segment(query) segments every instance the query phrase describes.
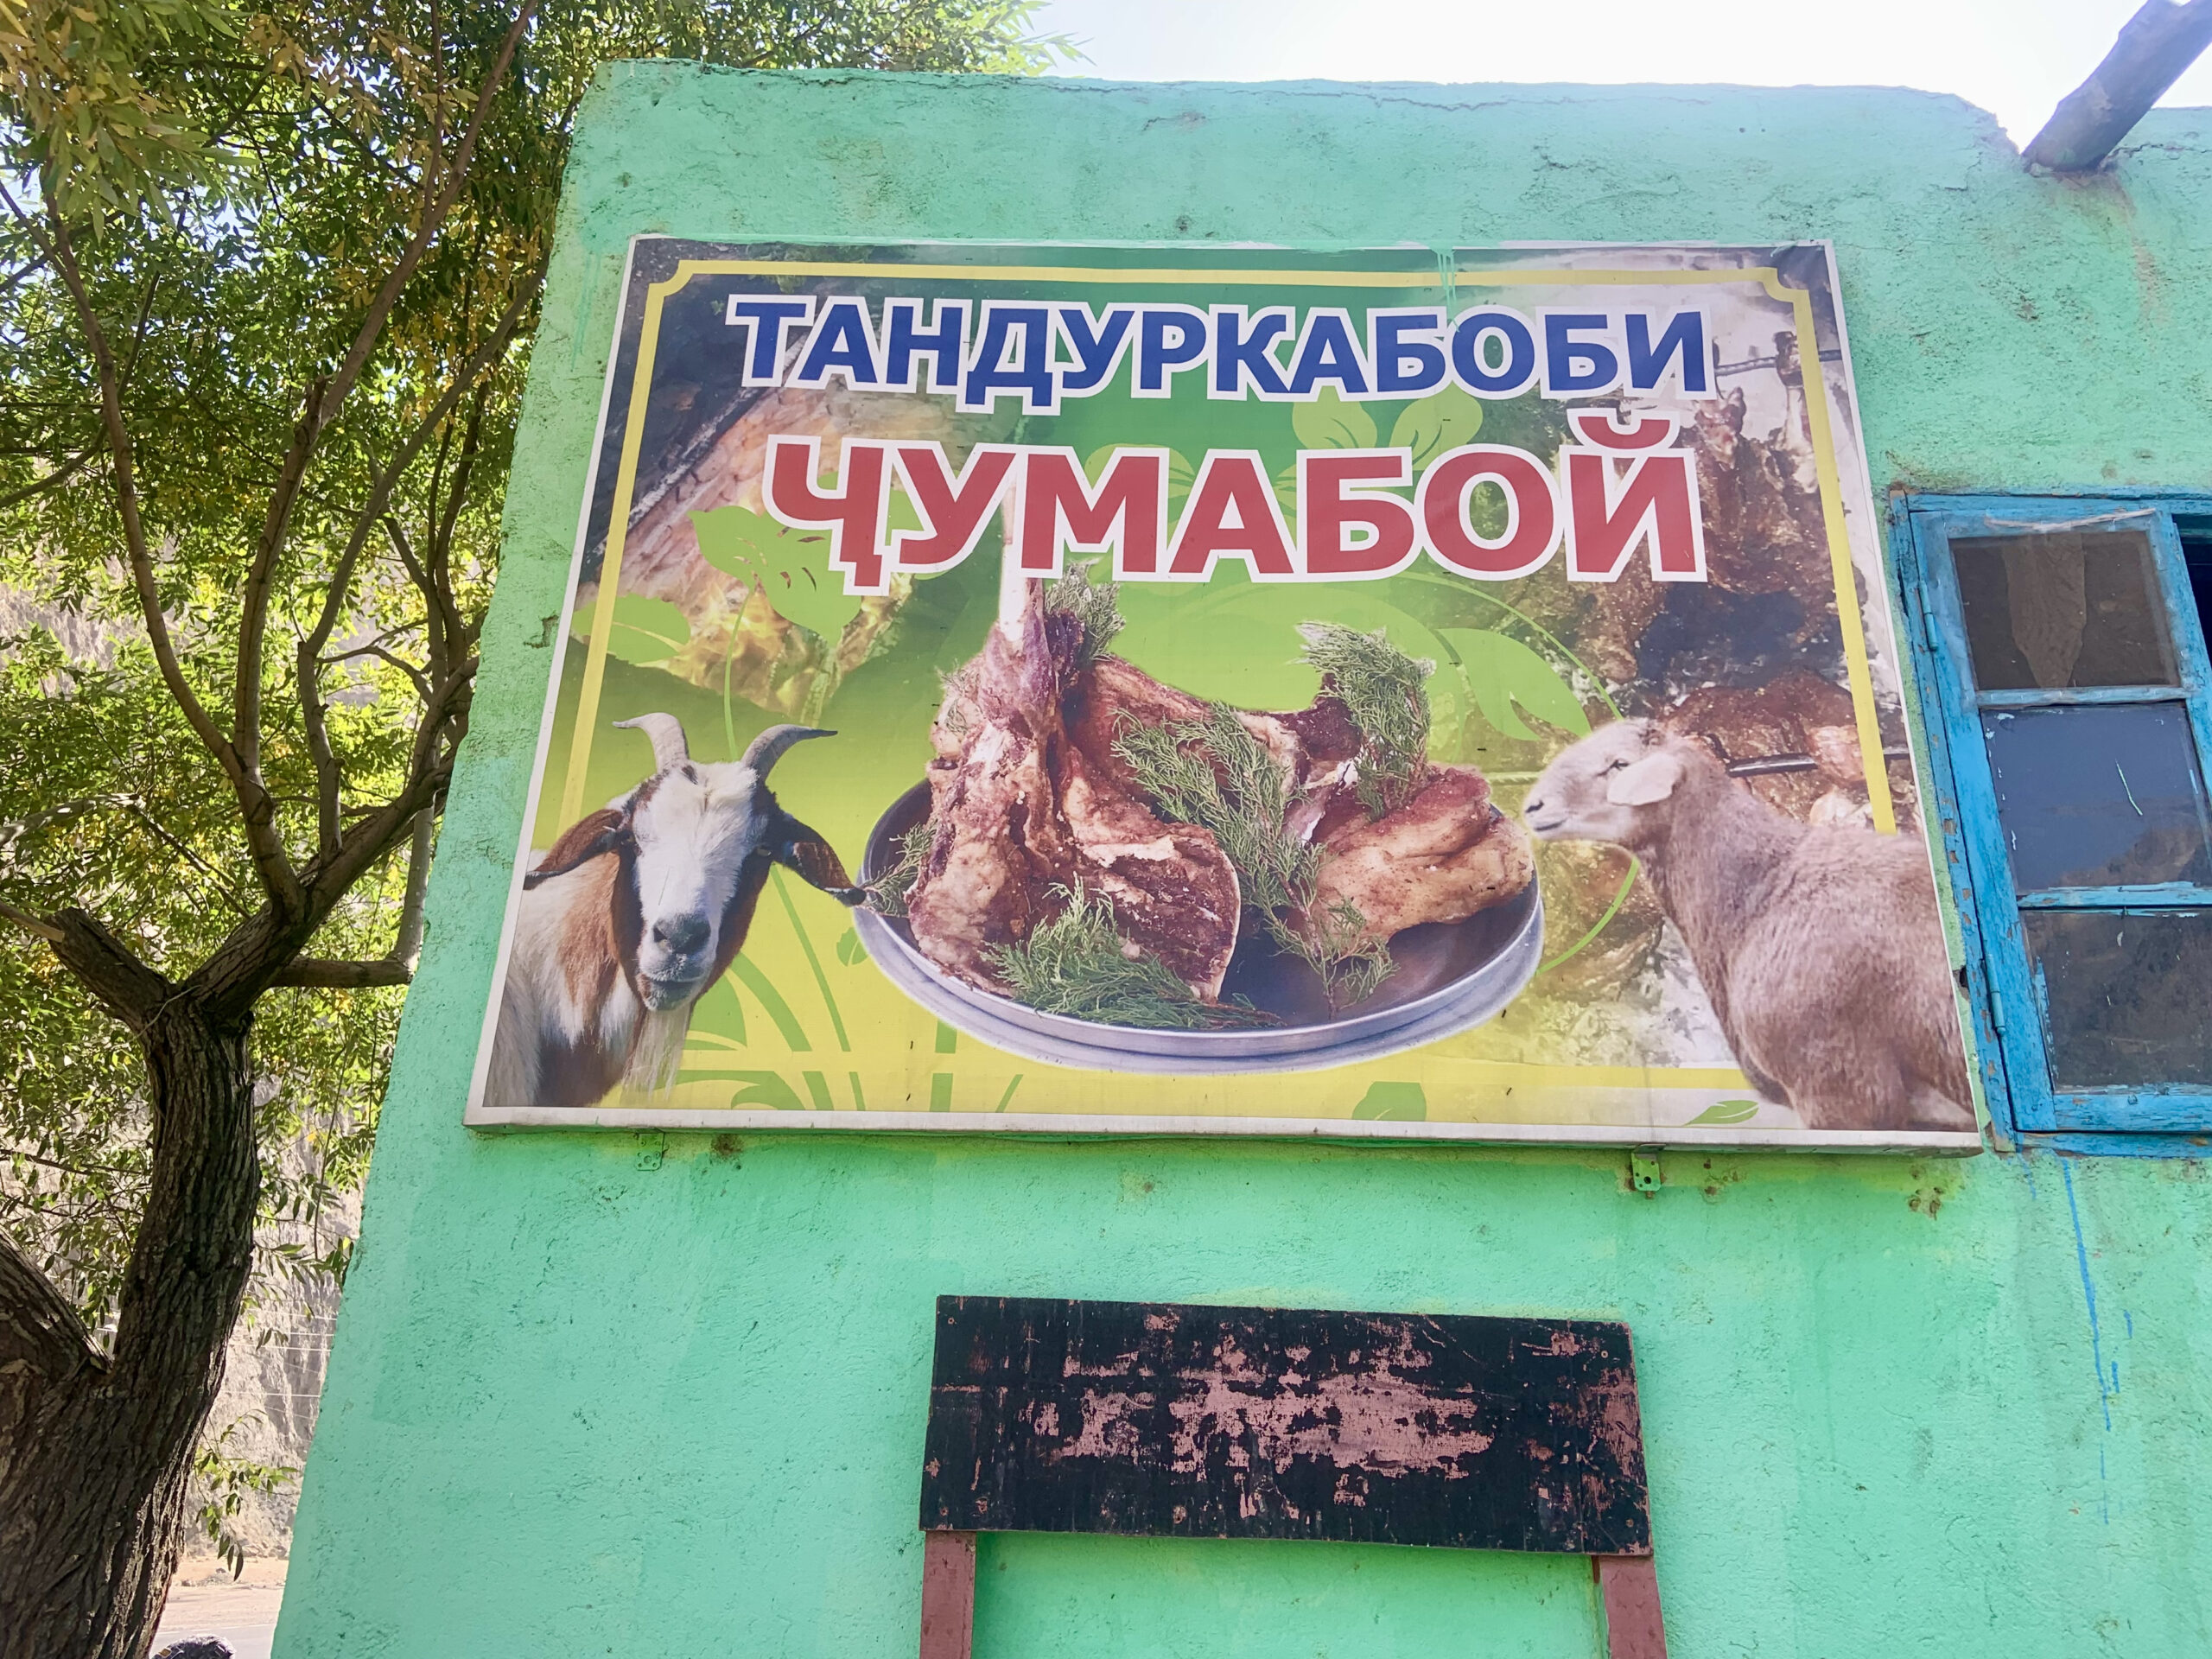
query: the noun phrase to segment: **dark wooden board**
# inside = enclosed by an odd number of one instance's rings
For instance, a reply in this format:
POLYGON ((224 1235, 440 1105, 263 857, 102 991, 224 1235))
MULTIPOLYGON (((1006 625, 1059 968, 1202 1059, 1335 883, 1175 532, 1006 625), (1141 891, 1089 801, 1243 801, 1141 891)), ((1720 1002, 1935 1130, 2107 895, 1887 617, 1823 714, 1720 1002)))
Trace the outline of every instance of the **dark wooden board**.
POLYGON ((1620 1555, 1646 1554, 1650 1548, 1644 1467, 1628 1327, 1614 1323, 1015 1299, 940 1298, 920 1516, 923 1529, 1323 1540, 1620 1555))

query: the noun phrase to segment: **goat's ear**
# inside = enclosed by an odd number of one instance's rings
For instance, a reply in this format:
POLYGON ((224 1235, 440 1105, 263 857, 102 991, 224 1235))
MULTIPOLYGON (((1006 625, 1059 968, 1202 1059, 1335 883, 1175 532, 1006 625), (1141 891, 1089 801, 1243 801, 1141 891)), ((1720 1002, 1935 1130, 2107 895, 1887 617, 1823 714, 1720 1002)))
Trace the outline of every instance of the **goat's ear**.
POLYGON ((779 811, 764 843, 773 861, 794 871, 810 885, 836 897, 849 906, 859 904, 864 891, 854 886, 838 855, 820 834, 788 814, 779 811))
POLYGON ((1679 757, 1662 750, 1609 775, 1605 797, 1611 804, 1634 806, 1655 804, 1669 798, 1681 781, 1684 772, 1679 757))
POLYGON ((578 821, 563 832, 539 865, 524 875, 524 890, 534 889, 543 882, 575 869, 590 861, 618 849, 631 832, 627 815, 605 807, 578 821))

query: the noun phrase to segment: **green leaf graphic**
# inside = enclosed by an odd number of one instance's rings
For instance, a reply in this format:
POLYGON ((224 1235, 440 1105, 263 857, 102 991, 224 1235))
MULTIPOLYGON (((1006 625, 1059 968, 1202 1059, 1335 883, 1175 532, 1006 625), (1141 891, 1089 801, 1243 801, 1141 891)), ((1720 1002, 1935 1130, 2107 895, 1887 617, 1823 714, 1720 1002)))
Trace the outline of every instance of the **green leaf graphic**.
POLYGON ((1188 495, 1195 481, 1196 467, 1179 451, 1170 450, 1166 465, 1168 501, 1172 508, 1188 495))
MULTIPOLYGON (((606 648, 609 655, 636 665, 649 665, 666 661, 690 641, 690 628, 682 608, 669 601, 641 595, 625 594, 616 597, 606 648)), ((578 632, 588 637, 589 627, 595 622, 595 608, 583 616, 578 632)))
POLYGON ((1427 1103, 1423 1085, 1411 1082, 1378 1082, 1372 1084, 1363 1099, 1353 1107, 1352 1117, 1357 1121, 1419 1122, 1427 1120, 1427 1103))
POLYGON ((766 574, 763 590, 772 607, 786 620, 817 634, 828 642, 834 643, 861 607, 863 596, 844 593, 842 575, 794 559, 779 568, 770 568, 766 574))
POLYGON ((1293 405, 1292 427, 1300 446, 1311 449, 1376 448, 1378 434, 1374 419, 1361 404, 1343 400, 1332 388, 1322 388, 1314 401, 1293 405))
POLYGON ((1471 442, 1482 426, 1484 410, 1481 401, 1455 385, 1418 401, 1405 410, 1395 424, 1388 446, 1391 448, 1407 448, 1412 451, 1412 466, 1416 475, 1440 454, 1471 442))
POLYGON ((855 929, 848 928, 836 943, 836 953, 840 963, 848 966, 855 966, 868 959, 866 948, 855 929))
POLYGON ((1230 702, 1244 708, 1297 709, 1311 702, 1319 688, 1318 676, 1301 658, 1298 625, 1322 617, 1364 632, 1385 627, 1391 644, 1411 655, 1441 661, 1446 655, 1433 633, 1410 615, 1377 597, 1373 584, 1347 584, 1327 588, 1324 604, 1311 586, 1244 581, 1232 566, 1204 587, 1151 583, 1123 584, 1117 597, 1128 629, 1116 639, 1113 649, 1141 668, 1204 699, 1230 702))
MULTIPOLYGON (((828 568, 830 542, 826 533, 794 531, 741 506, 731 505, 690 514, 703 557, 713 568, 758 585, 769 603, 784 619, 833 643, 861 607, 862 597, 844 592, 844 574, 828 568)), ((889 519, 892 528, 920 528, 920 517, 901 493, 893 495, 889 519)))
POLYGON ((1756 1116, 1759 1109, 1759 1102, 1750 1099, 1735 1099, 1719 1102, 1689 1121, 1689 1124, 1725 1126, 1739 1124, 1748 1122, 1756 1116))
POLYGON ((1446 629, 1440 632, 1460 658, 1477 707, 1491 727, 1509 737, 1531 741, 1540 736, 1522 718, 1522 713, 1580 736, 1589 733, 1590 722, 1571 686, 1543 657, 1517 639, 1502 633, 1483 630, 1446 629))
POLYGON ((807 1109, 795 1089, 779 1074, 770 1071, 732 1073, 742 1085, 734 1090, 726 1104, 730 1109, 746 1106, 760 1106, 772 1109, 797 1111, 807 1109))
MULTIPOLYGON (((1171 510, 1187 495, 1195 480, 1195 467, 1190 461, 1178 451, 1169 450, 1166 468, 1167 499, 1171 510)), ((1110 461, 1115 448, 1128 446, 1108 445, 1093 450, 1083 463, 1085 476, 1094 489, 1110 461)))
POLYGON ((798 534, 764 515, 741 506, 730 505, 690 514, 703 558, 712 568, 749 582, 753 580, 755 567, 763 563, 773 563, 782 556, 786 540, 798 534))

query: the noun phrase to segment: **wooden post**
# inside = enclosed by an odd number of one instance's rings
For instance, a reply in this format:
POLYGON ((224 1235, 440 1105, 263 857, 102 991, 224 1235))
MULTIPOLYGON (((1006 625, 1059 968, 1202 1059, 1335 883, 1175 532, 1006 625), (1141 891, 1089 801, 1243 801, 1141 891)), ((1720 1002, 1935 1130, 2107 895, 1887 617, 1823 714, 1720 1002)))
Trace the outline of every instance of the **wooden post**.
POLYGON ((1594 1555, 1592 1560, 1604 1608, 1607 1659, 1666 1659, 1666 1645, 1654 1559, 1650 1556, 1594 1555))
POLYGON ((925 1533, 919 1659, 971 1659, 976 1537, 973 1531, 931 1530, 925 1533))

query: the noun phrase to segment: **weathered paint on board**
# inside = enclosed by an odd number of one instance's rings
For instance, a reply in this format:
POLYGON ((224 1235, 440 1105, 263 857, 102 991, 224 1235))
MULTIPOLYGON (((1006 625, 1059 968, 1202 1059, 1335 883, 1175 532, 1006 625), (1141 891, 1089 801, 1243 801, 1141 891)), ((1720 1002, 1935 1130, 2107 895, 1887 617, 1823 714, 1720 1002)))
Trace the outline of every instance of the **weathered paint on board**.
POLYGON ((1649 1553, 1651 1534, 1629 1329, 1614 1323, 1001 1298, 940 1298, 921 1508, 924 1529, 1293 1539, 1614 1554, 1649 1553))

